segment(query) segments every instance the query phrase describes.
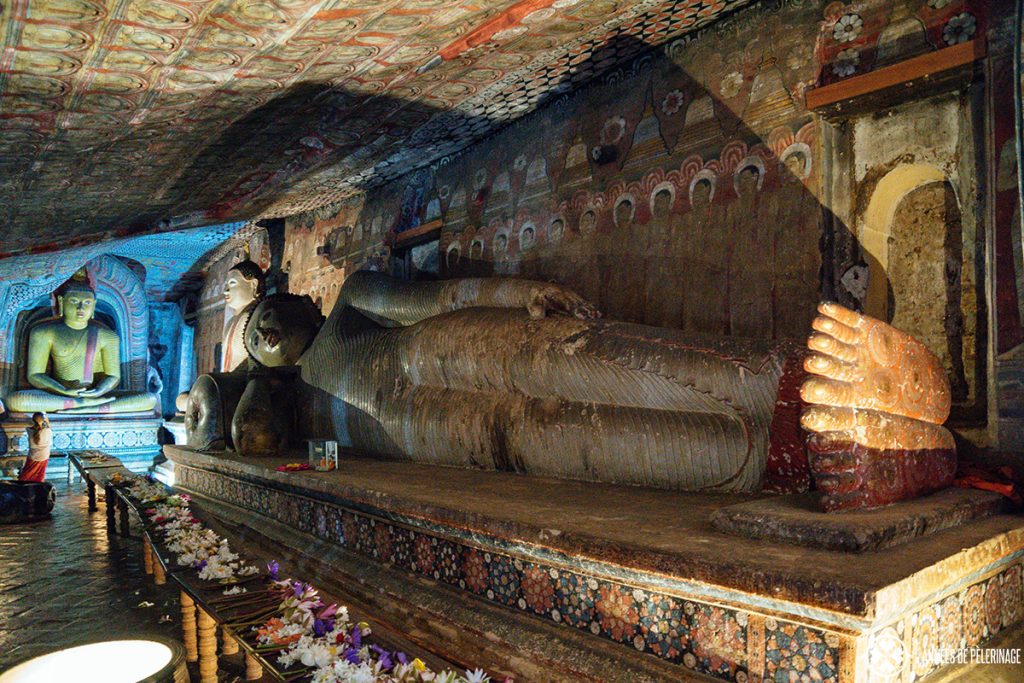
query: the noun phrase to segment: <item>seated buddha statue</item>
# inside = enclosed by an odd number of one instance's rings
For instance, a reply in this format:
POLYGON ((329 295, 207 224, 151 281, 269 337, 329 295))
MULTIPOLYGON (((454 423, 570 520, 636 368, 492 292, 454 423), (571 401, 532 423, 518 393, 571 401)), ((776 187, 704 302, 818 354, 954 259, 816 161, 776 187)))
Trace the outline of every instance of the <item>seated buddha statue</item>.
POLYGON ((152 411, 159 399, 151 393, 114 394, 121 380, 120 359, 120 341, 117 334, 101 323, 94 320, 96 296, 84 273, 80 271, 57 291, 58 317, 36 324, 29 333, 27 364, 27 381, 34 388, 12 392, 5 400, 7 408, 12 412, 86 413, 95 414, 152 411))

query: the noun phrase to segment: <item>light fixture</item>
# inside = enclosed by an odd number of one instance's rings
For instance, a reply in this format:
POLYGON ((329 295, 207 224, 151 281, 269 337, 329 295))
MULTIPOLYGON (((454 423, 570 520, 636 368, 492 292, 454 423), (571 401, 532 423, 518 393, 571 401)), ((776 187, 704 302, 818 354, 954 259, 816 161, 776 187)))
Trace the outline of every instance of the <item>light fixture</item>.
POLYGON ((106 641, 68 648, 34 658, 16 666, 0 675, 0 683, 53 683, 57 681, 74 681, 78 683, 188 683, 189 677, 186 669, 184 648, 177 642, 165 638, 155 637, 144 639, 106 641))

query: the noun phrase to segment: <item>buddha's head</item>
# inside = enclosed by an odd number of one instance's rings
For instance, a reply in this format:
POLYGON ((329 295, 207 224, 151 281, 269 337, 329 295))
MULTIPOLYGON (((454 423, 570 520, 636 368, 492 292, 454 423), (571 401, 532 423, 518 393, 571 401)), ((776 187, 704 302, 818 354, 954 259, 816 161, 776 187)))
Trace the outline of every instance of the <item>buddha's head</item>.
POLYGON ((752 164, 743 167, 739 172, 737 183, 737 192, 742 197, 751 198, 757 194, 760 178, 760 170, 752 164))
POLYGON ((710 206, 712 191, 712 186, 711 181, 705 178, 701 178, 693 185, 691 197, 692 204, 695 209, 705 209, 710 206))
POLYGON ((583 236, 588 236, 594 233, 596 228, 596 214, 591 210, 587 210, 581 217, 579 221, 579 231, 583 236))
POLYGON ((85 329, 95 313, 96 295, 84 272, 80 271, 59 289, 56 295, 58 314, 67 326, 73 329, 85 329))
POLYGON ((278 293, 262 300, 252 312, 247 322, 244 337, 246 349, 252 358, 262 365, 268 367, 290 366, 297 363, 316 335, 323 321, 323 316, 308 296, 278 293))
POLYGON ((260 267, 251 260, 244 260, 234 265, 229 271, 224 286, 224 298, 227 307, 236 313, 254 301, 262 299, 265 292, 265 275, 260 267))
POLYGON ((616 227, 623 229, 631 227, 634 215, 635 209, 632 199, 624 198, 615 203, 613 221, 616 227))
POLYGON ((799 183, 801 179, 807 175, 807 160, 804 154, 799 151, 795 151, 786 156, 783 163, 787 172, 782 174, 784 181, 792 183, 799 183))
POLYGON ((670 213, 673 200, 672 194, 667 188, 662 188, 655 193, 652 203, 652 213, 655 218, 662 219, 666 218, 670 213))

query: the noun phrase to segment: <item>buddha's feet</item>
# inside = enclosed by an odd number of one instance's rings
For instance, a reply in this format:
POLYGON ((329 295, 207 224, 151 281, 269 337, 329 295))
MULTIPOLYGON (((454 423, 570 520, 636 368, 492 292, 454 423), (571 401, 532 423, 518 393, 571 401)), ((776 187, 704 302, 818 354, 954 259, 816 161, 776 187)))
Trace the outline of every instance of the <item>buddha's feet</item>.
POLYGON ((800 423, 813 434, 808 441, 811 470, 818 488, 825 494, 822 501, 826 510, 875 507, 919 496, 950 486, 956 470, 955 445, 951 433, 942 426, 950 410, 949 384, 939 360, 916 339, 882 322, 828 302, 820 306, 807 347, 812 351, 805 361, 805 369, 812 375, 801 387, 801 396, 807 404, 800 423))

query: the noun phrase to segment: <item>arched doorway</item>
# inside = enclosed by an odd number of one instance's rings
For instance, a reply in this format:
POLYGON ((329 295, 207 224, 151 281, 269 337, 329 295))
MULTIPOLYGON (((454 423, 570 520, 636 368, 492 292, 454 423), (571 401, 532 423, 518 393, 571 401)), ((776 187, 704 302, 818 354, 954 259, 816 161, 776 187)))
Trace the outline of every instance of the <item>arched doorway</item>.
POLYGON ((954 402, 961 403, 968 399, 970 392, 964 358, 964 330, 962 266, 964 255, 961 208, 954 189, 942 171, 927 164, 906 164, 893 169, 878 182, 871 196, 860 232, 861 241, 870 270, 865 312, 888 322, 923 341, 942 361, 950 381, 954 402))
POLYGON ((947 181, 926 184, 911 191, 898 204, 892 223, 888 259, 889 299, 887 306, 892 324, 924 342, 941 360, 949 378, 954 401, 966 400, 968 392, 963 355, 964 324, 961 308, 962 282, 961 274, 962 244, 961 214, 955 193, 947 181))

